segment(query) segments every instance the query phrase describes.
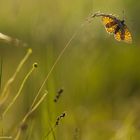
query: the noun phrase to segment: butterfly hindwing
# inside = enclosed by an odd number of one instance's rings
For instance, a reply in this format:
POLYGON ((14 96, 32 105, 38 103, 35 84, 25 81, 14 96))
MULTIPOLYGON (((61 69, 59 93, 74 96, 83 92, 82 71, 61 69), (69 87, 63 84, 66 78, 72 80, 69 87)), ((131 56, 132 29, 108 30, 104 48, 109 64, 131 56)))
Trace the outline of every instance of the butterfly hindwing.
POLYGON ((132 43, 132 37, 130 32, 125 24, 124 25, 124 26, 118 30, 119 31, 114 34, 114 38, 118 41, 123 41, 127 43, 132 43))
POLYGON ((124 28, 125 32, 125 37, 124 41, 128 43, 132 43, 132 37, 130 32, 126 25, 125 26, 124 28))
POLYGON ((121 41, 122 40, 121 37, 122 32, 119 28, 118 33, 117 31, 114 35, 114 37, 117 41, 121 41))

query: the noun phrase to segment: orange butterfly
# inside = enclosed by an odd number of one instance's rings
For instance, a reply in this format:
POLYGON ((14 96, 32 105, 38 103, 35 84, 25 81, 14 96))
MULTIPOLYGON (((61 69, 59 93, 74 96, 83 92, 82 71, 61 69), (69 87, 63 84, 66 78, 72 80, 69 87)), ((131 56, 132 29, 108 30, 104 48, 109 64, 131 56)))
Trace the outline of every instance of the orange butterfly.
POLYGON ((118 41, 123 41, 127 43, 132 43, 132 36, 127 26, 125 25, 124 20, 121 20, 110 14, 96 13, 93 17, 101 16, 102 17, 102 21, 104 25, 107 32, 113 34, 114 34, 114 38, 118 41))

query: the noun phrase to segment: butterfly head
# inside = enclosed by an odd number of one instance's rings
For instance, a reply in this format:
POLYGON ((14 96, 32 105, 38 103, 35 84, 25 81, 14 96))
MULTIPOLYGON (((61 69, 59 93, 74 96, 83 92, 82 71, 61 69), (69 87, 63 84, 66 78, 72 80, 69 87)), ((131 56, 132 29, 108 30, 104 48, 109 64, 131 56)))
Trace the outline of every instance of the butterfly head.
POLYGON ((125 20, 123 20, 125 19, 121 20, 121 23, 124 24, 125 20))

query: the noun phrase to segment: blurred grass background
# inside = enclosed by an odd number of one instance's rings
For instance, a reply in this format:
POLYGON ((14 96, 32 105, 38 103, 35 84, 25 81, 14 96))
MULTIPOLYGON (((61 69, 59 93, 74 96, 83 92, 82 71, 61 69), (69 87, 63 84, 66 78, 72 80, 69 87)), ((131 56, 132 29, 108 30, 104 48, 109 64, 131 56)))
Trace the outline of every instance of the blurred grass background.
MULTIPOLYGON (((140 6, 140 2, 135 0, 104 0, 100 1, 90 0, 78 0, 74 1, 62 0, 57 0, 53 1, 49 0, 1 0, 0 9, 0 32, 20 39, 25 42, 33 49, 33 53, 18 76, 11 89, 11 93, 10 98, 14 97, 25 75, 35 61, 39 64, 38 68, 28 80, 20 97, 16 103, 7 114, 1 125, 2 130, 5 135, 13 135, 13 131, 19 124, 21 120, 29 108, 31 103, 43 81, 60 52, 72 35, 80 26, 89 15, 90 13, 100 11, 106 13, 119 15, 121 19, 125 16, 126 22, 133 36, 133 42, 131 45, 116 41, 113 37, 107 34, 102 24, 100 19, 96 19, 91 23, 82 28, 79 34, 74 39, 51 75, 44 89, 47 89, 49 93, 46 99, 38 110, 33 115, 28 123, 28 129, 22 135, 21 139, 30 140, 40 140, 50 129, 50 125, 54 124, 58 115, 65 111, 67 112, 67 115, 55 130, 55 135, 57 140, 130 140, 139 140, 140 136, 139 132, 140 126, 140 121, 139 116, 140 106, 139 102, 140 98, 140 60, 139 56, 140 51, 139 44, 140 20, 138 17, 140 6), (63 87, 64 92, 57 103, 53 103, 57 90, 63 87), (122 14, 124 10, 125 15, 122 14)), ((13 73, 26 52, 25 48, 16 47, 0 42, 0 55, 2 62, 1 88, 3 88, 6 82, 13 73)), ((52 133, 47 139, 54 140, 52 133)))

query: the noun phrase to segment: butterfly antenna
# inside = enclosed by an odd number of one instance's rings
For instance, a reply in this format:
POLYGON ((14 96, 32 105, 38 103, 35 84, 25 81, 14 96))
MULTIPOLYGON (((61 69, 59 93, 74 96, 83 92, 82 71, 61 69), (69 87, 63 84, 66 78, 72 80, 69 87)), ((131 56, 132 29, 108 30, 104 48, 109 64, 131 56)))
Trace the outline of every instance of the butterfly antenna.
POLYGON ((124 18, 122 18, 124 22, 126 20, 125 11, 124 10, 122 11, 123 17, 124 18))

